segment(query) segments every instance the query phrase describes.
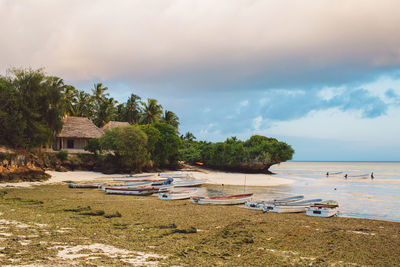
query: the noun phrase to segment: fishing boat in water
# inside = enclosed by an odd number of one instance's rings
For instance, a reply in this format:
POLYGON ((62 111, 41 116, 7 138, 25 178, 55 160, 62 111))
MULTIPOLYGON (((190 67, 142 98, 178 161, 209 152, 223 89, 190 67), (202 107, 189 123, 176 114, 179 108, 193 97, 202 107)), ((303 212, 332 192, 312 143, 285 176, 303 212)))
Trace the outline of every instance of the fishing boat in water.
POLYGON ((267 204, 263 206, 263 211, 273 212, 282 213, 293 213, 304 212, 306 211, 306 207, 308 207, 314 204, 315 203, 322 201, 322 199, 310 199, 312 200, 307 200, 285 203, 267 204))
POLYGON ((192 203, 197 204, 203 204, 224 205, 231 205, 242 204, 249 200, 253 195, 252 193, 250 194, 241 194, 237 195, 221 196, 191 196, 190 199, 192 203))
POLYGON ((285 203, 289 203, 299 201, 305 198, 301 195, 298 196, 288 197, 287 198, 275 199, 267 201, 247 201, 245 204, 246 208, 256 210, 262 210, 265 205, 270 205, 272 206, 278 204, 285 203))
POLYGON ((160 192, 158 195, 159 199, 166 200, 177 200, 188 199, 192 196, 196 194, 198 190, 197 188, 192 188, 194 189, 189 189, 178 191, 160 192))
POLYGON ((339 209, 339 205, 337 201, 331 200, 326 200, 320 202, 314 203, 308 207, 306 207, 306 213, 308 216, 321 217, 331 217, 337 215, 339 209))

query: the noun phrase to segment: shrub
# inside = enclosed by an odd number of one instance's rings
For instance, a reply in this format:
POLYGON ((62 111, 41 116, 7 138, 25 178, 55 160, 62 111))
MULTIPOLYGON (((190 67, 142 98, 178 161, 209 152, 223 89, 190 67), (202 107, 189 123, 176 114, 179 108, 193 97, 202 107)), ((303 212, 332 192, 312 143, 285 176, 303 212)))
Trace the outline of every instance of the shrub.
POLYGON ((68 159, 68 151, 64 150, 60 150, 62 151, 59 151, 56 155, 58 159, 63 160, 63 161, 68 159))

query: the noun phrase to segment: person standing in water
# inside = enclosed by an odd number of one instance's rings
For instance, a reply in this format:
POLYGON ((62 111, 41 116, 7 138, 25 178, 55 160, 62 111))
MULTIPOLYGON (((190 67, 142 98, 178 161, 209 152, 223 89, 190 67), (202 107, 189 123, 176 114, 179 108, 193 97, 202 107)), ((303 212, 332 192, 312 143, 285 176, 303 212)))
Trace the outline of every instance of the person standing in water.
POLYGON ((370 176, 372 180, 373 178, 374 180, 374 173, 372 171, 370 176))
POLYGON ((346 174, 345 173, 344 178, 347 179, 348 175, 346 174))

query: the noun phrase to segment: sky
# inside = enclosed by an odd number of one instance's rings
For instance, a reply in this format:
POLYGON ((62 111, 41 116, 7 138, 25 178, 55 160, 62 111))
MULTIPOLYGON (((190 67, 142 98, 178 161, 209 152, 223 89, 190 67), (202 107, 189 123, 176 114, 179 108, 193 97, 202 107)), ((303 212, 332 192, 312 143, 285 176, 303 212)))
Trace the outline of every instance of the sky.
POLYGON ((166 110, 174 111, 180 119, 180 133, 191 132, 200 140, 223 141, 232 135, 244 140, 255 134, 267 135, 288 143, 295 149, 294 160, 349 161, 400 161, 400 21, 398 0, 263 0, 149 0, 143 1, 125 0, 0 0, 0 74, 5 74, 7 69, 14 67, 44 68, 48 74, 58 76, 78 89, 90 91, 94 83, 101 82, 108 87, 111 95, 120 102, 125 102, 132 92, 145 98, 156 98, 166 110))

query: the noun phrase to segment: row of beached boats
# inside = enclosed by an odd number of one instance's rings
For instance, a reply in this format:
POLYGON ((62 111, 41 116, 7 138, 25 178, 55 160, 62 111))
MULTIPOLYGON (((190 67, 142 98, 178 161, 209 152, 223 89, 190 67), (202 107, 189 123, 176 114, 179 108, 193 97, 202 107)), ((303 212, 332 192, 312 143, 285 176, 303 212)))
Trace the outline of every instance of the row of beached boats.
POLYGON ((246 208, 256 210, 261 210, 265 212, 288 213, 295 213, 306 212, 306 214, 310 216, 323 217, 331 217, 337 215, 339 207, 338 202, 333 200, 329 200, 315 199, 304 200, 304 196, 294 196, 280 199, 276 199, 269 201, 247 201, 245 204, 246 208))
POLYGON ((265 212, 290 213, 305 212, 310 216, 329 217, 336 215, 338 211, 338 203, 332 200, 324 201, 321 199, 316 199, 304 200, 304 196, 296 196, 266 201, 252 201, 253 193, 224 196, 199 196, 197 187, 204 184, 205 180, 196 179, 189 174, 181 172, 174 173, 161 173, 156 177, 153 175, 141 175, 113 178, 114 182, 122 183, 124 184, 112 185, 95 183, 85 184, 69 184, 69 188, 97 188, 103 190, 108 194, 136 195, 143 196, 158 194, 159 199, 166 200, 181 200, 188 199, 195 204, 218 205, 232 205, 245 204, 246 209, 261 210, 265 212))

